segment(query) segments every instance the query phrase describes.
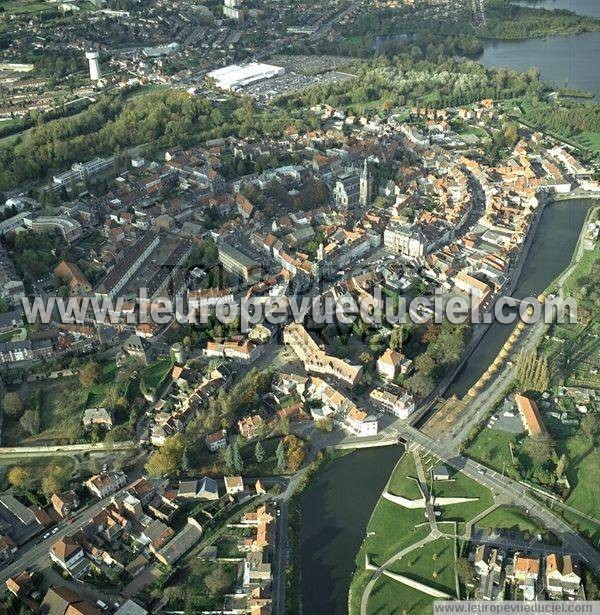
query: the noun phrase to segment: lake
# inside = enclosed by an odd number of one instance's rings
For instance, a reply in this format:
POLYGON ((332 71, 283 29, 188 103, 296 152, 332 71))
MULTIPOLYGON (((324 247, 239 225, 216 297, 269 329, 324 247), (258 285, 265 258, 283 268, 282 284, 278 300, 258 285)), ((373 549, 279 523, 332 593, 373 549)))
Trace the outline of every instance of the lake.
POLYGON ((600 19, 600 2, 597 0, 513 0, 513 4, 535 8, 541 8, 549 10, 568 10, 581 15, 589 16, 600 19))
POLYGON ((355 558, 361 546, 369 519, 394 467, 405 450, 401 445, 358 450, 336 459, 319 471, 302 496, 301 507, 302 519, 300 537, 302 600, 302 615, 346 615, 348 608, 348 594, 352 575, 355 569, 355 558))
POLYGON ((600 55, 600 32, 589 32, 579 34, 520 40, 495 40, 487 42, 483 53, 478 61, 486 67, 508 67, 521 71, 525 71, 532 66, 536 66, 540 71, 542 80, 559 87, 567 86, 576 89, 593 92, 600 101, 600 71, 597 66, 600 55))
MULTIPOLYGON (((591 199, 575 199, 567 201, 560 201, 547 205, 544 210, 527 258, 513 296, 520 299, 530 296, 536 297, 556 278, 568 267, 584 223, 589 208, 599 203, 591 199)), ((446 398, 454 394, 461 398, 486 370, 512 332, 514 325, 500 324, 496 322, 491 325, 446 393, 446 398)))

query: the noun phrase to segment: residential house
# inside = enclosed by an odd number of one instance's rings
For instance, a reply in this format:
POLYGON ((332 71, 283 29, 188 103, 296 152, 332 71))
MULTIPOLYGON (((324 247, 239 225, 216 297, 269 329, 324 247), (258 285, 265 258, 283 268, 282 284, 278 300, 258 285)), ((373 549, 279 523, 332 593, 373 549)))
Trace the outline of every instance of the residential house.
POLYGON ((263 419, 258 415, 253 415, 248 417, 245 417, 238 421, 238 428, 239 432, 244 438, 249 439, 256 437, 257 434, 260 427, 263 423, 263 419))
POLYGON ((49 554, 51 560, 59 566, 71 574, 72 577, 77 579, 83 577, 89 569, 90 563, 85 557, 83 548, 79 542, 70 536, 66 535, 58 540, 50 547, 49 554))
POLYGON ((90 429, 94 426, 98 426, 110 430, 113 425, 113 420, 110 411, 105 408, 88 408, 84 410, 82 422, 85 429, 90 429))
POLYGON ((496 600, 501 590, 503 584, 502 580, 503 570, 503 558, 498 549, 485 545, 479 545, 475 551, 474 566, 479 579, 479 583, 475 591, 476 598, 484 600, 496 600))
POLYGON ((393 380, 396 376, 399 373, 404 375, 410 373, 413 365, 411 360, 407 358, 401 353, 388 348, 377 361, 377 371, 380 375, 389 380, 393 380))
POLYGON ((539 577, 540 565, 539 558, 524 556, 517 552, 514 557, 513 572, 513 578, 519 589, 523 590, 524 599, 533 600, 536 594, 536 585, 539 577))
POLYGON ((346 420, 354 433, 359 436, 365 436, 376 435, 378 431, 378 420, 376 416, 367 414, 367 413, 357 408, 353 408, 346 416, 346 420))
POLYGON ((226 430, 221 430, 206 436, 206 444, 209 451, 214 452, 227 446, 227 434, 226 430))
POLYGON ((244 486, 243 481, 241 476, 225 476, 224 481, 226 493, 230 495, 235 495, 244 492, 244 486))
POLYGON ((11 560, 14 555, 17 551, 17 545, 9 536, 5 535, 0 535, 0 563, 4 563, 11 560))
POLYGON ((33 585, 31 574, 28 572, 22 572, 6 580, 6 588, 15 596, 22 599, 32 591, 33 585))
POLYGON ((117 471, 109 471, 90 477, 84 484, 92 494, 102 499, 114 493, 125 485, 126 481, 126 476, 123 472, 117 471))
POLYGON ((414 411, 416 407, 415 400, 406 389, 396 388, 392 391, 380 388, 374 388, 370 394, 370 398, 380 404, 388 412, 401 419, 407 419, 414 411))
POLYGON ((155 519, 150 522, 148 526, 144 528, 139 538, 142 543, 146 544, 152 553, 156 553, 166 545, 172 538, 175 534, 174 530, 166 525, 162 521, 155 519))
POLYGON ((552 598, 564 599, 568 599, 579 594, 582 579, 580 569, 578 564, 571 555, 566 555, 562 556, 555 554, 549 554, 546 556, 545 579, 548 592, 552 598))
POLYGON ((101 611, 90 603, 82 599, 81 597, 66 586, 53 586, 48 589, 40 608, 40 613, 48 615, 101 615, 101 611))
POLYGON ((547 432, 545 424, 535 401, 521 394, 515 394, 515 401, 522 418, 523 424, 528 433, 532 436, 537 436, 547 432))
POLYGON ((63 518, 68 517, 71 512, 79 507, 80 503, 79 498, 74 491, 69 491, 60 495, 55 493, 51 496, 51 504, 58 514, 63 518))

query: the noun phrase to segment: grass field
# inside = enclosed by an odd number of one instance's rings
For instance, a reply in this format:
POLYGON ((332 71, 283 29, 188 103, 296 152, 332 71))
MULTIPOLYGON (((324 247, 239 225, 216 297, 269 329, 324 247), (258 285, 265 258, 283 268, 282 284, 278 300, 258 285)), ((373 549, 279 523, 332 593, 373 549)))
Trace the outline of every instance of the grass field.
POLYGON ((149 365, 141 372, 140 376, 143 383, 144 383, 148 390, 156 391, 159 386, 167 376, 173 366, 173 361, 170 357, 166 357, 160 359, 149 365))
POLYGON ((29 385, 29 396, 34 400, 41 389, 43 396, 42 400, 40 433, 33 435, 26 434, 20 426, 18 420, 13 419, 4 421, 2 436, 4 445, 22 445, 35 444, 39 441, 55 440, 60 441, 68 441, 72 434, 76 433, 79 427, 88 392, 82 388, 77 377, 43 381, 29 385))
POLYGON ((489 429, 486 426, 469 445, 465 452, 467 456, 484 463, 501 472, 504 463, 506 467, 512 466, 512 459, 510 449, 511 442, 516 448, 519 438, 518 434, 512 434, 498 430, 489 429))
POLYGON ((34 0, 0 0, 0 7, 8 14, 13 14, 17 15, 26 14, 32 14, 44 12, 57 12, 57 5, 53 5, 46 2, 34 0))
MULTIPOLYGON (((455 595, 454 564, 454 546, 452 540, 442 538, 427 544, 408 554, 401 560, 395 563, 390 567, 390 571, 413 579, 447 593, 451 596, 455 595)), ((369 600, 368 609, 368 614, 408 613, 417 615, 431 613, 434 598, 404 585, 395 580, 382 575, 374 587, 369 600)))
POLYGON ((522 510, 507 506, 500 506, 478 522, 476 527, 490 529, 503 529, 521 532, 530 536, 534 536, 539 533, 544 536, 549 533, 534 520, 529 517, 522 510))
POLYGON ((478 498, 478 501, 468 502, 447 506, 439 507, 442 513, 440 520, 447 521, 455 521, 459 523, 458 530, 460 535, 463 529, 464 523, 472 519, 488 508, 493 504, 493 499, 490 491, 462 473, 459 472, 453 475, 454 480, 448 481, 434 481, 433 488, 433 492, 436 497, 463 497, 478 498))
POLYGON ((409 454, 403 456, 391 477, 388 486, 388 491, 395 495, 402 496, 409 499, 418 499, 422 497, 421 491, 416 481, 417 474, 413 456, 409 454))
POLYGON ((587 149, 597 154, 600 154, 600 133, 592 132, 584 132, 572 139, 587 149))
POLYGON ((599 517, 600 503, 600 495, 598 488, 600 481, 600 450, 591 442, 582 436, 576 435, 556 442, 559 454, 565 452, 569 462, 566 474, 572 488, 571 492, 565 503, 591 516, 599 517))

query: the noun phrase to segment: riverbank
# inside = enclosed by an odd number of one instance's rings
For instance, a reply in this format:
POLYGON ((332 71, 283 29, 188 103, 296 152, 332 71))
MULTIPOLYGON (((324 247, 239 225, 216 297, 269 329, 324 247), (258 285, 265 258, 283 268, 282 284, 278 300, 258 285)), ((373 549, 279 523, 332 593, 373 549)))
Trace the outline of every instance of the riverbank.
MULTIPOLYGON (((570 264, 581 233, 588 210, 594 207, 598 199, 556 199, 544 206, 525 259, 511 295, 518 299, 523 299, 530 296, 536 297, 546 289, 570 264)), ((484 372, 497 355, 499 351, 512 332, 513 325, 500 324, 496 321, 488 327, 478 343, 446 389, 446 396, 456 395, 462 398, 484 372)))

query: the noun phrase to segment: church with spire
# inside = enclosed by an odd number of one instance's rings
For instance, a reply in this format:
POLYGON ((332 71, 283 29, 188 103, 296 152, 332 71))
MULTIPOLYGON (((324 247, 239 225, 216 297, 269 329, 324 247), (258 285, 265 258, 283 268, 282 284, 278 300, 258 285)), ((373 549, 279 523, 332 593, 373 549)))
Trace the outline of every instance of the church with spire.
POLYGON ((373 182, 371 173, 369 169, 367 160, 365 157, 363 169, 360 176, 359 197, 359 206, 367 206, 371 204, 372 198, 372 184, 373 182))

